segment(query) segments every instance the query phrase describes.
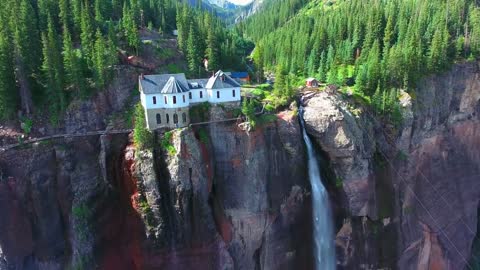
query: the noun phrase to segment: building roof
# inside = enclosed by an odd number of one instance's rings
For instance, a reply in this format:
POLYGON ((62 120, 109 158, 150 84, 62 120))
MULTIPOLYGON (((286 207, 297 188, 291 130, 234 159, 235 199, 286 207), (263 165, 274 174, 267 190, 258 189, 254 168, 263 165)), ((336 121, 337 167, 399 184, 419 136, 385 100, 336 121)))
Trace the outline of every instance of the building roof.
POLYGON ((316 81, 316 78, 308 78, 306 81, 308 82, 315 81, 316 81))
POLYGON ((185 86, 178 80, 175 77, 171 76, 163 88, 161 92, 163 94, 172 94, 188 92, 189 90, 189 88, 185 86))
POLYGON ((210 78, 207 83, 206 88, 211 89, 220 89, 225 88, 240 87, 241 85, 236 81, 222 71, 220 69, 215 75, 210 78))
POLYGON ((182 74, 171 74, 149 75, 141 76, 139 81, 144 94, 170 93, 187 92, 189 88, 188 89, 188 84, 186 79, 185 74, 181 73, 182 74), (167 88, 166 87, 167 84, 172 77, 174 78, 167 88))
POLYGON ((205 88, 208 82, 208 79, 192 79, 190 80, 186 80, 188 81, 188 85, 190 89, 198 89, 205 88))
POLYGON ((249 76, 248 72, 232 72, 230 76, 233 78, 247 78, 249 76))

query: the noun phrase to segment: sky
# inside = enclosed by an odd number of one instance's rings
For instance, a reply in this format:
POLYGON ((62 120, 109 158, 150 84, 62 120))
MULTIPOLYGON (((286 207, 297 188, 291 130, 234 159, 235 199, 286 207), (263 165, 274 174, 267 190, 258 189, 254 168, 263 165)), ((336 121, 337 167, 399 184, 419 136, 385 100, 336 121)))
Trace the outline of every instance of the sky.
POLYGON ((228 0, 228 1, 238 5, 245 5, 250 3, 254 0, 228 0))

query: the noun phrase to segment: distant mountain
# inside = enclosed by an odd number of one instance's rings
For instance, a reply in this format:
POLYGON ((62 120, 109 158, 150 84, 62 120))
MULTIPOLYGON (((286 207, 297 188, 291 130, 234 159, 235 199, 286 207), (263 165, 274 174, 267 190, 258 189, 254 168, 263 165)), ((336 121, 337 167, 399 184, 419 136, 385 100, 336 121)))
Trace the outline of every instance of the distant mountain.
MULTIPOLYGON (((224 19, 227 24, 232 24, 239 21, 244 19, 254 14, 263 4, 265 0, 254 0, 249 4, 244 6, 235 4, 227 0, 202 0, 202 7, 207 10, 214 12, 218 16, 224 19)), ((187 1, 190 5, 194 6, 198 5, 198 0, 189 0, 187 1)))
POLYGON ((234 4, 235 3, 230 2, 227 0, 204 0, 204 2, 207 2, 218 7, 228 10, 232 10, 242 7, 234 4))
POLYGON ((256 13, 264 3, 266 1, 264 0, 254 0, 249 4, 247 5, 242 7, 241 10, 238 15, 240 15, 237 17, 237 21, 240 20, 244 19, 256 13))

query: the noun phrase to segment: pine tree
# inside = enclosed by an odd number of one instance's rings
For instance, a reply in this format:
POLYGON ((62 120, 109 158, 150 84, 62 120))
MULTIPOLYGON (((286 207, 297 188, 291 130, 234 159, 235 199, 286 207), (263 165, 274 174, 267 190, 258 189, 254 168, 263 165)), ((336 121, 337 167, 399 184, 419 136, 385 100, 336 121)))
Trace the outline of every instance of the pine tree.
MULTIPOLYGON (((95 20, 97 24, 97 25, 101 25, 104 23, 104 19, 103 12, 104 12, 103 7, 103 0, 95 0, 94 5, 95 16, 95 20)), ((105 2, 107 2, 106 0, 105 2)))
POLYGON ((34 75, 37 74, 39 69, 41 60, 39 51, 40 45, 38 42, 40 40, 38 31, 37 30, 37 19, 31 14, 35 14, 33 8, 28 0, 20 0, 17 11, 13 17, 12 15, 12 20, 14 51, 14 62, 16 69, 16 78, 20 88, 21 108, 28 114, 30 114, 32 110, 32 94, 37 98, 41 96, 40 88, 34 79, 34 75))
POLYGON ((108 51, 107 45, 99 29, 97 29, 96 36, 95 48, 94 61, 94 75, 96 84, 98 89, 102 89, 105 86, 108 79, 108 51))
POLYGON ((287 86, 287 73, 283 65, 278 65, 275 74, 275 80, 274 87, 275 95, 278 96, 284 96, 287 86))
POLYGON ((198 47, 199 38, 195 28, 194 27, 191 23, 190 28, 189 35, 187 45, 187 49, 188 55, 187 55, 189 66, 189 70, 192 75, 194 75, 198 73, 200 64, 202 59, 202 56, 200 51, 198 47))
POLYGON ((140 40, 137 25, 135 21, 134 16, 133 8, 128 8, 126 4, 125 4, 123 8, 123 22, 122 20, 123 25, 124 33, 127 40, 128 44, 131 48, 135 50, 136 54, 138 54, 138 50, 140 45, 140 40))
POLYGON ((64 28, 65 29, 70 28, 71 24, 71 12, 69 2, 70 4, 69 0, 59 0, 58 6, 59 4, 59 15, 61 23, 61 24, 64 28))
POLYGON ((252 58, 254 62, 255 69, 256 81, 260 83, 263 82, 264 74, 264 63, 263 65, 264 57, 264 53, 263 46, 262 44, 258 44, 254 51, 252 55, 252 58))
POLYGON ((0 31, 0 120, 10 119, 14 116, 18 101, 18 95, 16 90, 15 81, 15 76, 13 66, 13 60, 11 52, 12 48, 12 45, 9 40, 8 36, 5 32, 5 30, 0 31))
POLYGON ((216 32, 215 34, 213 30, 209 30, 207 36, 207 46, 206 53, 209 63, 208 65, 209 71, 215 71, 219 69, 220 69, 220 60, 219 45, 217 39, 216 32))
POLYGON ((66 78, 67 89, 71 88, 73 91, 81 97, 86 97, 88 88, 87 88, 85 79, 83 73, 81 62, 81 60, 73 47, 72 40, 69 32, 66 27, 63 33, 63 61, 65 70, 66 78))
POLYGON ((81 7, 81 32, 80 37, 82 48, 82 52, 87 62, 88 67, 91 68, 93 67, 93 56, 94 50, 93 46, 94 44, 93 25, 90 13, 87 6, 83 5, 81 7))
POLYGON ((66 98, 63 86, 63 70, 57 34, 56 34, 51 17, 49 15, 48 20, 47 33, 42 33, 43 55, 43 59, 42 70, 45 76, 46 82, 46 88, 50 105, 51 112, 53 117, 60 112, 65 110, 66 106, 66 98))

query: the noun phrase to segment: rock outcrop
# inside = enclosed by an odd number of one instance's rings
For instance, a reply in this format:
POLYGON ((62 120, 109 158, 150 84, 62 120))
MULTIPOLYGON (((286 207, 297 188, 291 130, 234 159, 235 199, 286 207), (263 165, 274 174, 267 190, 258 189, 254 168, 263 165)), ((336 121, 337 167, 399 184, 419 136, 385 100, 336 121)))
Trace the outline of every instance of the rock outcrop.
POLYGON ((408 269, 465 269, 472 255, 472 243, 475 238, 478 220, 477 212, 480 196, 480 187, 477 182, 480 174, 480 119, 479 115, 480 99, 480 72, 478 63, 457 64, 449 72, 424 79, 418 85, 413 99, 403 92, 404 119, 402 128, 396 132, 389 126, 384 126, 367 111, 350 110, 340 95, 320 93, 308 101, 305 111, 307 129, 329 160, 336 177, 342 181, 341 188, 335 191, 344 195, 340 203, 346 211, 337 214, 344 220, 343 224, 338 224, 337 249, 341 269, 358 269, 359 264, 365 269, 389 268, 408 269))

